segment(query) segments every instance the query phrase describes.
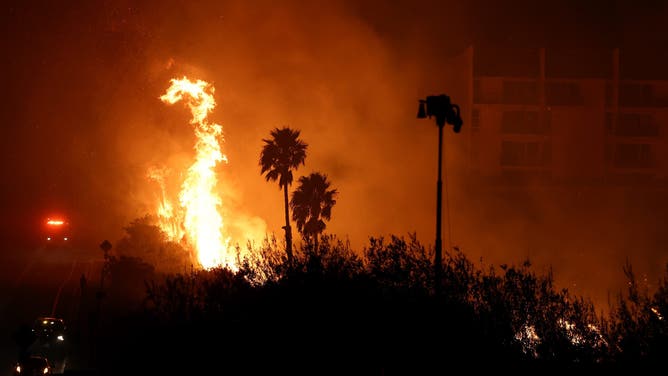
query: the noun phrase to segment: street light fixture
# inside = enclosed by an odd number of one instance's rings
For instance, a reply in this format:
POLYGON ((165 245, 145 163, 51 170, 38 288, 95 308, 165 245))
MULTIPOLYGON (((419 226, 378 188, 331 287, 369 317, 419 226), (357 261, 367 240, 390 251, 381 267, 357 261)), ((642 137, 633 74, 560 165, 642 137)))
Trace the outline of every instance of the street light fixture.
POLYGON ((435 273, 435 292, 440 295, 440 290, 442 271, 442 239, 441 235, 442 191, 442 180, 441 176, 442 162, 442 148, 443 128, 446 123, 451 124, 455 133, 459 133, 463 124, 460 114, 460 109, 458 105, 452 104, 449 96, 443 94, 435 96, 429 96, 425 99, 419 101, 419 108, 417 118, 421 119, 435 117, 436 123, 439 129, 438 154, 437 206, 436 211, 436 235, 434 269, 435 273))

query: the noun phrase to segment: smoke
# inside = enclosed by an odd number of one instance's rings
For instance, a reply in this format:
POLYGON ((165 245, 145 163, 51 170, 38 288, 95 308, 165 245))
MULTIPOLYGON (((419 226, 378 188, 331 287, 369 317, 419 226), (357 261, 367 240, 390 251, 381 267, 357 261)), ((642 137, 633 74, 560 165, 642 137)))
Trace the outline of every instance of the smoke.
MULTIPOLYGON (((217 106, 209 118, 223 126, 223 150, 230 162, 219 166, 219 184, 225 184, 226 216, 234 215, 241 228, 252 227, 282 236, 283 196, 277 184, 263 180, 258 163, 263 140, 274 127, 288 126, 299 130, 308 146, 306 164, 297 170, 294 178, 317 171, 326 174, 339 195, 326 231, 348 240, 359 251, 371 236, 406 235, 413 232, 428 246, 434 243, 438 132, 433 120, 416 120, 418 99, 445 92, 457 103, 465 103, 463 61, 459 56, 474 37, 494 41, 511 40, 511 34, 498 33, 517 18, 498 16, 505 7, 485 8, 454 1, 397 2, 263 1, 244 2, 112 1, 62 5, 18 4, 2 16, 12 33, 5 41, 10 56, 3 64, 10 93, 4 96, 3 122, 8 123, 2 172, 16 183, 3 189, 4 207, 27 220, 53 208, 69 214, 92 244, 120 238, 123 227, 133 219, 154 212, 159 187, 145 175, 150 167, 163 166, 176 174, 187 169, 193 155, 194 138, 186 109, 165 106, 159 99, 172 78, 186 75, 215 85, 217 106)), ((528 257, 541 271, 553 266, 558 283, 581 292, 589 291, 603 304, 607 293, 620 289, 623 263, 627 256, 652 278, 662 271, 655 265, 665 262, 662 233, 651 213, 659 209, 665 217, 665 206, 636 205, 638 197, 629 194, 626 201, 592 192, 504 194, 473 189, 466 182, 466 133, 455 134, 446 125, 444 145, 444 245, 448 251, 457 245, 471 258, 488 264, 517 263, 528 257)), ((578 35, 571 27, 566 37, 578 35)))

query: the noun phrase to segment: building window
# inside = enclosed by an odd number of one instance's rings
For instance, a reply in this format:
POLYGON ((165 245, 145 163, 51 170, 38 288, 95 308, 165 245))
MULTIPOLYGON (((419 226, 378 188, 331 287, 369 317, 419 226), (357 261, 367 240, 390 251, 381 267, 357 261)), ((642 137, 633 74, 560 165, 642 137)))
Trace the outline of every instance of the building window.
POLYGON ((618 115, 618 122, 616 126, 615 133, 617 136, 636 137, 659 137, 659 128, 657 123, 655 122, 652 114, 623 113, 618 115))
POLYGON ((620 106, 637 107, 643 107, 652 106, 654 103, 652 86, 647 84, 624 84, 620 86, 619 98, 620 106))
POLYGON ((549 118, 547 115, 542 122, 538 111, 506 111, 502 113, 501 133, 508 134, 528 134, 541 135, 549 133, 550 127, 549 118))
POLYGON ((535 81, 503 81, 503 102, 507 104, 538 104, 538 96, 537 85, 535 81))
POLYGON ((505 167, 535 167, 544 166, 550 163, 551 159, 551 146, 549 142, 527 142, 503 141, 501 151, 501 165, 505 167))
POLYGON ((480 110, 478 109, 473 109, 471 115, 471 128, 473 132, 475 132, 479 131, 480 127, 480 110))
POLYGON ((548 105, 583 105, 583 99, 581 94, 580 87, 577 83, 559 82, 555 82, 546 84, 546 101, 548 105))
POLYGON ((551 171, 547 169, 504 169, 501 174, 505 183, 516 184, 526 184, 539 182, 540 183, 544 183, 550 180, 551 176, 551 171))
POLYGON ((660 137, 660 132, 659 125, 654 119, 653 114, 641 113, 623 113, 616 116, 612 113, 605 113, 605 131, 607 135, 623 137, 660 137))
POLYGON ((615 145, 614 152, 614 166, 620 168, 649 168, 654 166, 654 153, 652 149, 652 145, 648 144, 619 143, 615 145))

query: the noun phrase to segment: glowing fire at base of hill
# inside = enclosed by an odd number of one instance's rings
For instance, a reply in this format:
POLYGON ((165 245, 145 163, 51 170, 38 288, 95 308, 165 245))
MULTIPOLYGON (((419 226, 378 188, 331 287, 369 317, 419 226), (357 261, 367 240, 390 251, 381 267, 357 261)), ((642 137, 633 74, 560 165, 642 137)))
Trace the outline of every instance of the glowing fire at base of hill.
POLYGON ((234 270, 238 268, 234 251, 229 245, 230 239, 224 236, 223 216, 219 213, 223 202, 217 192, 217 181, 215 166, 222 161, 227 162, 227 158, 221 151, 219 140, 222 140, 222 126, 207 121, 207 115, 215 108, 214 87, 202 80, 192 81, 185 77, 171 80, 171 85, 160 98, 164 103, 172 104, 183 100, 193 114, 191 120, 197 140, 195 146, 195 160, 188 169, 178 197, 179 206, 172 204, 165 191, 164 178, 164 171, 157 169, 150 170, 148 175, 161 185, 161 199, 156 210, 160 221, 159 225, 172 241, 181 241, 184 236, 186 241, 195 250, 199 264, 204 268, 210 268, 218 266, 226 266, 234 270))

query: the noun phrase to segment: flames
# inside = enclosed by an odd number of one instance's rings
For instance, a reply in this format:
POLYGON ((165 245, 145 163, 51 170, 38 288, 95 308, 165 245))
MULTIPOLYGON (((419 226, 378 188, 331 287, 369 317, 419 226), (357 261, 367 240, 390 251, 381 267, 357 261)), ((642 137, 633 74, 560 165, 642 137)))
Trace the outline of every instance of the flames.
POLYGON ((222 200, 217 193, 217 180, 215 168, 220 162, 227 162, 226 156, 222 153, 219 141, 222 141, 222 126, 208 121, 208 114, 215 108, 214 87, 202 80, 192 81, 185 77, 171 80, 171 85, 160 99, 169 105, 183 100, 192 113, 190 123, 193 127, 197 142, 194 147, 196 153, 194 161, 187 171, 178 196, 179 206, 174 205, 169 198, 165 188, 165 169, 151 169, 147 174, 161 186, 161 198, 157 210, 161 228, 172 240, 179 241, 183 239, 195 250, 199 264, 206 269, 222 265, 237 270, 234 253, 229 245, 230 239, 224 236, 224 225, 221 213, 222 200))
POLYGON ((157 215, 160 221, 161 230, 165 232, 169 239, 174 240, 179 240, 183 238, 185 233, 182 223, 182 217, 172 203, 167 192, 165 179, 168 174, 167 168, 163 168, 151 167, 146 175, 151 179, 157 182, 160 188, 160 197, 157 209, 157 215))

